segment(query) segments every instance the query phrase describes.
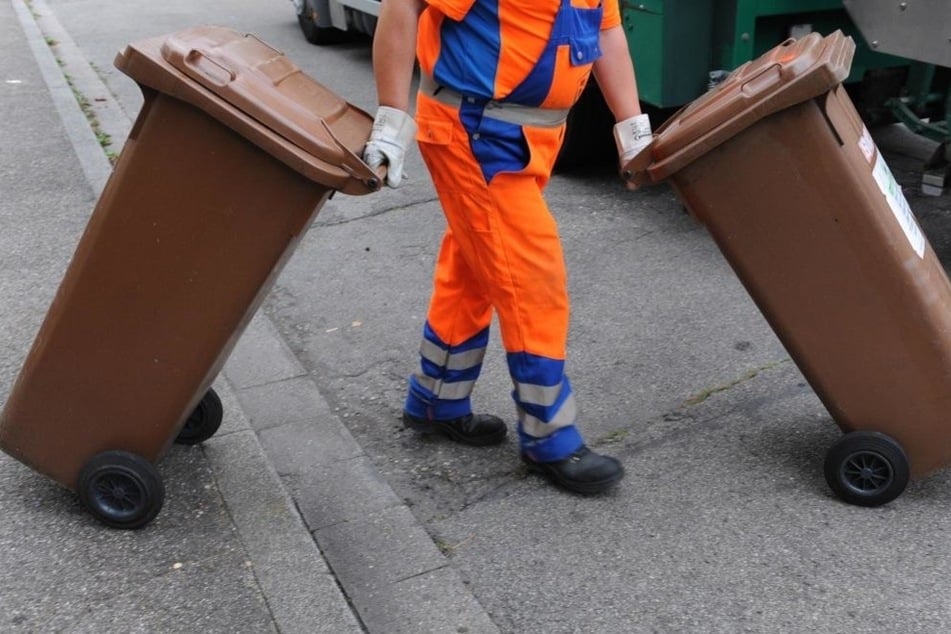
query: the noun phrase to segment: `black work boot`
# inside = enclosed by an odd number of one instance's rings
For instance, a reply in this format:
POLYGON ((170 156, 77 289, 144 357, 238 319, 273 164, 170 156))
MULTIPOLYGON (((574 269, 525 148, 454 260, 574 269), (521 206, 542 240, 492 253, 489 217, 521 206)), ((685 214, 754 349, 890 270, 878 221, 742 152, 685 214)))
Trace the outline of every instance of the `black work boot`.
POLYGON ((497 417, 483 414, 477 415, 470 414, 453 419, 443 420, 434 420, 415 417, 404 411, 402 419, 404 426, 424 434, 440 434, 461 443, 476 446, 483 446, 501 443, 506 435, 507 427, 504 421, 497 417))
POLYGON ((605 491, 623 478, 624 470, 622 466, 615 458, 598 454, 583 446, 568 458, 559 461, 544 463, 534 461, 523 453, 522 458, 531 470, 543 474, 553 482, 573 492, 590 494, 605 491))

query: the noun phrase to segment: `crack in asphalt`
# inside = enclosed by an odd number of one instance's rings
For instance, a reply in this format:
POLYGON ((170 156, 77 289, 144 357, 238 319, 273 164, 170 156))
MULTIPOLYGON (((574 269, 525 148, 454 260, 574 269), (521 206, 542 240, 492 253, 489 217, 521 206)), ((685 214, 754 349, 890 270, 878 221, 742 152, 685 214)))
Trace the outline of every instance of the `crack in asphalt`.
MULTIPOLYGON (((373 218, 393 212, 401 211, 429 203, 438 202, 437 196, 423 199, 410 202, 402 205, 376 210, 354 217, 322 222, 320 213, 310 226, 321 227, 332 227, 345 225, 362 220, 373 218)), ((327 214, 322 217, 326 218, 327 214)))

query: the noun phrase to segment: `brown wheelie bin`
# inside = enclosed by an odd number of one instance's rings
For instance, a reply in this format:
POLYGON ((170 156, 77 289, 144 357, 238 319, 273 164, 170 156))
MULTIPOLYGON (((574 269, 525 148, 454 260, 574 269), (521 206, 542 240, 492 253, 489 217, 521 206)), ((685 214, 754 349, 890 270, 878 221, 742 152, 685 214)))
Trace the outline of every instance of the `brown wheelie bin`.
POLYGON ((94 210, 0 417, 0 448, 22 462, 77 492, 85 507, 100 521, 119 528, 140 528, 156 516, 164 500, 164 487, 154 465, 174 441, 193 444, 212 436, 222 419, 221 404, 210 385, 317 211, 334 191, 361 195, 379 189, 380 177, 358 157, 372 127, 372 119, 300 71, 287 57, 253 36, 209 25, 131 44, 116 56, 115 65, 141 86, 145 101, 113 172, 94 210))
POLYGON ((652 144, 623 168, 623 177, 639 184, 667 181, 690 213, 705 225, 715 242, 844 435, 827 453, 824 475, 833 491, 848 503, 869 506, 881 505, 900 495, 908 481, 948 464, 951 454, 951 284, 866 128, 841 84, 849 71, 855 44, 838 31, 824 38, 816 33, 783 44, 734 71, 725 82, 681 110, 658 129, 652 144))

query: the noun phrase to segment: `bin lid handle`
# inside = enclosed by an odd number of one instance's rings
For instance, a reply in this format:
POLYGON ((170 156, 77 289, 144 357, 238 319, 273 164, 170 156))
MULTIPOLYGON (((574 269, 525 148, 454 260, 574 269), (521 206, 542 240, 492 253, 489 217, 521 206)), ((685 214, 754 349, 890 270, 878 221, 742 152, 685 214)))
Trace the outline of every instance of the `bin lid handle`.
POLYGON ((283 51, 276 48, 253 33, 245 33, 243 37, 250 38, 255 40, 262 45, 276 54, 276 55, 284 58, 285 54, 283 51))
POLYGON ((189 69, 199 74, 212 84, 221 87, 225 87, 235 80, 236 76, 235 72, 220 62, 206 55, 201 51, 192 47, 184 58, 184 62, 189 69))

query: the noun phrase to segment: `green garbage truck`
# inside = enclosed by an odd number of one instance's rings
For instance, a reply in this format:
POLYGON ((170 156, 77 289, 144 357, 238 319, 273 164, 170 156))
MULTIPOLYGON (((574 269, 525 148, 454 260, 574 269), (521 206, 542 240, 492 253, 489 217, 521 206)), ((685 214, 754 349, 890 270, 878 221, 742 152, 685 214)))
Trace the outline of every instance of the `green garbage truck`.
MULTIPOLYGON (((640 97, 657 127, 667 116, 713 87, 735 69, 789 38, 799 38, 811 32, 827 34, 840 30, 855 40, 856 52, 845 86, 869 126, 898 121, 940 143, 922 181, 925 193, 937 193, 947 177, 949 123, 949 79, 951 72, 951 15, 946 0, 917 0, 908 3, 897 0, 621 0, 622 16, 637 74, 640 97)), ((610 116, 593 81, 571 114, 559 165, 590 164, 599 157, 611 156, 610 116)))

